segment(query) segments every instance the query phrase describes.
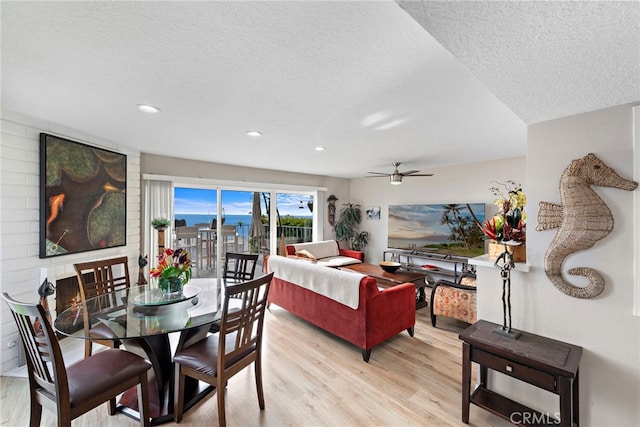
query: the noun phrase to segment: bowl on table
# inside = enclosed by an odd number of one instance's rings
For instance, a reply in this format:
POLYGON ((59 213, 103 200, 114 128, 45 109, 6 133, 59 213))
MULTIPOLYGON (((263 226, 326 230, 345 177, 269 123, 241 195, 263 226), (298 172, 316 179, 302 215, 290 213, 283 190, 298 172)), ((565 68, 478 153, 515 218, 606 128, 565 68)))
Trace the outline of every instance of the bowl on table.
POLYGON ((383 261, 379 263, 380 267, 385 271, 391 273, 395 273, 401 266, 402 265, 398 262, 388 261, 383 261))

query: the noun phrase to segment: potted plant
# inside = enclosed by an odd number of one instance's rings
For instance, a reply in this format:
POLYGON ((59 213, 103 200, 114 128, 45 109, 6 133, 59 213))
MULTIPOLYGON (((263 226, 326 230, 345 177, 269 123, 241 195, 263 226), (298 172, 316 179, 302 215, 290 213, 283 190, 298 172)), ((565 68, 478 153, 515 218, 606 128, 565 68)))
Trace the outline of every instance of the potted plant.
POLYGON ((151 221, 151 223, 152 227, 156 229, 165 229, 171 225, 171 221, 165 218, 157 217, 151 221))
POLYGON ((334 228, 338 239, 346 241, 351 249, 361 251, 368 243, 369 233, 366 231, 359 231, 358 228, 362 218, 362 212, 359 204, 346 203, 340 212, 334 228))

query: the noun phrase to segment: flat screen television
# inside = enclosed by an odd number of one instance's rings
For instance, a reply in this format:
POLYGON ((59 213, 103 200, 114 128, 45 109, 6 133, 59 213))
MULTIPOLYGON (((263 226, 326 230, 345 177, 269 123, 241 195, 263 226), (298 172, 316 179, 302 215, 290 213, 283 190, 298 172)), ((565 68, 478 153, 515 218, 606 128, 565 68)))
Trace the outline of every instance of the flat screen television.
POLYGON ((484 254, 484 236, 475 222, 473 216, 480 222, 484 222, 485 216, 485 203, 474 203, 470 204, 432 204, 410 205, 389 205, 388 234, 388 247, 426 253, 433 253, 469 257, 474 257, 484 254))

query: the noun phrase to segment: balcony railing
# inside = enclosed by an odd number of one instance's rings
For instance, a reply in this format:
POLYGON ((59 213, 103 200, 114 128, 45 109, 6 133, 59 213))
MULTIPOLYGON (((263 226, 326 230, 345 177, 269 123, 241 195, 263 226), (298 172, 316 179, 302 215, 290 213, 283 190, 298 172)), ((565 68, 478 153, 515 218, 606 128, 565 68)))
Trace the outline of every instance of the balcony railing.
MULTIPOLYGON (((268 243, 270 231, 270 226, 265 226, 265 235, 263 240, 263 244, 254 241, 255 239, 249 236, 250 225, 244 224, 235 227, 238 237, 238 251, 243 252, 247 252, 268 251, 269 247, 268 243)), ((277 232, 279 238, 283 233, 287 244, 307 242, 312 241, 312 227, 290 226, 279 226, 277 232)))

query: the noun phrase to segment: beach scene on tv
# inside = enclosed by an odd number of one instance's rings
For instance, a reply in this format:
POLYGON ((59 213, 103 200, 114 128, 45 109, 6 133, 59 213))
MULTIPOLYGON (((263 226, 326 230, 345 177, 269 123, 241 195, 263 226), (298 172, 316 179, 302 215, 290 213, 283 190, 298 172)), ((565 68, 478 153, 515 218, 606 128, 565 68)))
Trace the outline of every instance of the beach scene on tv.
POLYGON ((475 221, 484 222, 485 216, 485 206, 482 202, 471 204, 433 204, 411 205, 389 205, 388 235, 388 247, 391 248, 422 252, 469 257, 484 255, 484 236, 475 221))

